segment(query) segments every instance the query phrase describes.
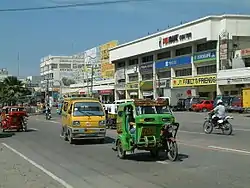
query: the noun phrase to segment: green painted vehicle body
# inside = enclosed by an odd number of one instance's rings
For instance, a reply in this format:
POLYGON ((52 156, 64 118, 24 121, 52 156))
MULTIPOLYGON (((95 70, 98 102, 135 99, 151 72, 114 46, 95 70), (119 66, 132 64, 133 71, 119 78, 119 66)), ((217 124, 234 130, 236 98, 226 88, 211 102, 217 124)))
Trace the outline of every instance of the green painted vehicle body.
POLYGON ((151 150, 155 148, 161 147, 160 143, 161 135, 161 130, 163 126, 167 123, 174 123, 175 119, 172 113, 147 114, 139 114, 136 109, 137 107, 134 102, 127 102, 118 106, 117 125, 117 132, 118 134, 116 144, 119 140, 122 145, 124 151, 131 151, 135 149, 144 150, 151 150), (135 118, 135 133, 133 134, 130 133, 130 130, 128 114, 132 114, 127 112, 128 107, 133 108, 132 112, 135 118))

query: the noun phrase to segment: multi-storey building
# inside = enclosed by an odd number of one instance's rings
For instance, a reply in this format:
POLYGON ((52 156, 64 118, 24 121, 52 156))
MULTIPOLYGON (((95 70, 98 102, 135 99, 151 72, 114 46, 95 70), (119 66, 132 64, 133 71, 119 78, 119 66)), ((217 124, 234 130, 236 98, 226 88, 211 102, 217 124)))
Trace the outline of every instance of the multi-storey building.
POLYGON ((5 68, 1 68, 0 71, 0 82, 1 82, 6 78, 9 76, 12 76, 10 75, 9 74, 9 73, 7 69, 5 68))
POLYGON ((49 91, 59 92, 59 87, 68 86, 71 84, 76 82, 75 79, 78 78, 79 80, 79 75, 77 75, 78 70, 83 68, 84 62, 84 58, 76 56, 48 56, 41 59, 40 69, 41 81, 41 86, 43 91, 45 91, 48 85, 49 91))
MULTIPOLYGON (((217 81, 217 72, 219 79, 225 80, 222 74, 231 76, 234 66, 238 66, 236 62, 232 64, 232 60, 237 50, 249 47, 250 43, 250 31, 248 26, 250 23, 250 16, 244 15, 223 15, 221 16, 209 16, 175 27, 120 45, 110 50, 110 62, 114 63, 116 68, 115 79, 115 99, 130 98, 143 98, 147 97, 154 98, 161 96, 171 97, 171 103, 176 103, 177 99, 189 96, 198 96, 212 98, 223 93, 220 87, 221 83, 217 81)), ((243 71, 248 72, 247 64, 241 62, 243 71)))

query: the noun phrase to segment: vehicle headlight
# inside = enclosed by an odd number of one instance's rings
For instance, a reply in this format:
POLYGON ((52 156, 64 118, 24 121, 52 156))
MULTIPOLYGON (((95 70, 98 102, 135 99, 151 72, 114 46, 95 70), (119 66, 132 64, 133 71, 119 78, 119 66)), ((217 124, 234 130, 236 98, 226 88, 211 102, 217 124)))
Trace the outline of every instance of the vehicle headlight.
POLYGON ((80 126, 80 121, 73 121, 72 124, 74 126, 80 126))
POLYGON ((100 122, 99 120, 99 126, 106 126, 106 121, 105 120, 101 120, 100 122))

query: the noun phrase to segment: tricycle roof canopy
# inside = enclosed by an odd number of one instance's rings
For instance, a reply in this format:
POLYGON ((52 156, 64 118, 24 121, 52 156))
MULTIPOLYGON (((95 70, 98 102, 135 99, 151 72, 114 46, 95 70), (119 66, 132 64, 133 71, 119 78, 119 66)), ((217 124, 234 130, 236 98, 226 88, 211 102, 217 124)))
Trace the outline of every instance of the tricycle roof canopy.
POLYGON ((158 100, 142 99, 135 99, 134 102, 135 106, 166 106, 168 105, 167 101, 163 99, 164 100, 160 99, 162 100, 158 100))

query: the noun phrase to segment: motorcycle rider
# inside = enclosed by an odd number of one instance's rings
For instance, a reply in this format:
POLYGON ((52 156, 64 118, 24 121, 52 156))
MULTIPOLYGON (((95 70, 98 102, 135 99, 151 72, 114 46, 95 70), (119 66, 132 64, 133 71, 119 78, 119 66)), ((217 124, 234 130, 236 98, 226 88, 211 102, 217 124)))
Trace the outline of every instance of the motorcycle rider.
POLYGON ((50 116, 51 115, 51 111, 50 106, 51 105, 47 104, 46 111, 46 116, 50 116))
POLYGON ((220 119, 224 119, 226 116, 226 109, 224 105, 222 100, 220 98, 217 102, 217 103, 216 107, 209 113, 214 113, 214 115, 212 117, 212 121, 215 126, 217 125, 217 121, 220 119))

